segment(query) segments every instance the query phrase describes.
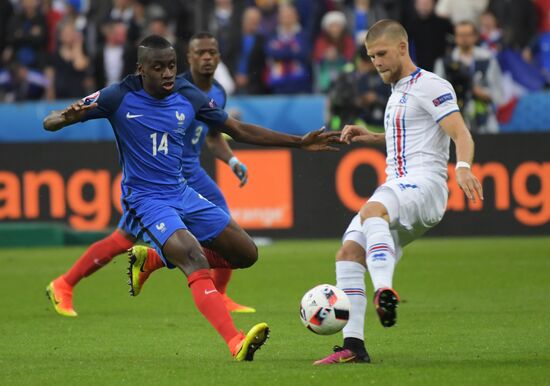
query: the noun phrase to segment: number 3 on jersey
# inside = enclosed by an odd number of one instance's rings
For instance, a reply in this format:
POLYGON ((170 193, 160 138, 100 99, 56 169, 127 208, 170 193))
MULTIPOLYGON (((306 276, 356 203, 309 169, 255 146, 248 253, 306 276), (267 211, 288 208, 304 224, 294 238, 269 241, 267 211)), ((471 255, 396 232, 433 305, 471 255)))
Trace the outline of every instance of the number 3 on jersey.
POLYGON ((168 133, 164 133, 161 138, 160 143, 157 149, 157 133, 152 133, 150 137, 152 141, 152 155, 156 157, 158 153, 163 152, 166 156, 168 153, 168 133))
POLYGON ((202 125, 200 125, 196 127, 195 134, 191 141, 192 144, 195 145, 199 142, 203 129, 202 125))

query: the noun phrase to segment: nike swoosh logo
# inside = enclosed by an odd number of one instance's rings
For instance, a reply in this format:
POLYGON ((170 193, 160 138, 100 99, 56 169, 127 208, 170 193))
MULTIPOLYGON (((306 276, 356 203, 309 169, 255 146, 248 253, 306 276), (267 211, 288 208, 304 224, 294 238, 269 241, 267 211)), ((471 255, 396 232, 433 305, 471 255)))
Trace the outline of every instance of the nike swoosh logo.
POLYGON ((339 363, 345 363, 355 359, 356 357, 354 356, 350 356, 352 357, 343 358, 339 358, 339 363))
POLYGON ((140 267, 140 272, 145 272, 144 268, 145 262, 146 264, 146 259, 144 259, 140 267))
POLYGON ((212 290, 209 291, 205 289, 204 293, 206 294, 204 295, 208 295, 215 292, 218 292, 216 289, 212 290))
POLYGON ((142 117, 143 115, 144 114, 136 115, 130 114, 130 112, 127 112, 126 117, 127 119, 131 119, 139 117, 142 117))

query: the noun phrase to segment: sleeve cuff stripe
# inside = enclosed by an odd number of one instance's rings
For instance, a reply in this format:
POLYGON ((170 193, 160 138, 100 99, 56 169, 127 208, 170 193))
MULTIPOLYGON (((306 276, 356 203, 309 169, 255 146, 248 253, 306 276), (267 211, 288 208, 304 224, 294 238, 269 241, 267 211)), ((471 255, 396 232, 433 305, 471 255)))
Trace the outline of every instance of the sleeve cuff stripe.
POLYGON ((443 115, 437 119, 436 120, 437 123, 439 123, 442 119, 455 112, 459 112, 460 111, 459 109, 455 109, 455 110, 450 111, 443 115))

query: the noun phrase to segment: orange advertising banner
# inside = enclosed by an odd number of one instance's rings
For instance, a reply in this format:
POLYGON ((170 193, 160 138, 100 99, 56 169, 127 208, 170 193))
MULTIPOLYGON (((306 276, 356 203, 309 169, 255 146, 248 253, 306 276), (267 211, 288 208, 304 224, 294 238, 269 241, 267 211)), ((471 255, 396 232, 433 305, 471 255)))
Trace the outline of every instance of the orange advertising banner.
POLYGON ((249 178, 247 184, 241 188, 231 169, 221 161, 217 161, 216 168, 216 180, 219 186, 224 193, 233 217, 241 226, 247 229, 287 229, 293 227, 294 223, 293 212, 293 200, 292 159, 290 150, 242 150, 233 152, 248 168, 249 178))

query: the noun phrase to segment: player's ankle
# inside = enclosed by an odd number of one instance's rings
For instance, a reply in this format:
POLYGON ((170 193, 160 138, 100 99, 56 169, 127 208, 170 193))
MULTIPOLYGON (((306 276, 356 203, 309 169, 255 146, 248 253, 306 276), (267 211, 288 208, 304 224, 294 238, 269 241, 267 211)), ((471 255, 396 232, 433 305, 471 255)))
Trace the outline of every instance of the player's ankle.
POLYGON ((69 283, 65 277, 65 275, 60 275, 62 276, 57 277, 54 281, 56 285, 60 285, 66 288, 68 288, 72 289, 73 287, 73 285, 69 283))
POLYGON ((364 341, 358 338, 348 337, 349 338, 344 338, 344 342, 343 347, 350 350, 355 353, 358 354, 362 354, 366 353, 366 349, 364 343, 364 341))

